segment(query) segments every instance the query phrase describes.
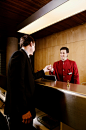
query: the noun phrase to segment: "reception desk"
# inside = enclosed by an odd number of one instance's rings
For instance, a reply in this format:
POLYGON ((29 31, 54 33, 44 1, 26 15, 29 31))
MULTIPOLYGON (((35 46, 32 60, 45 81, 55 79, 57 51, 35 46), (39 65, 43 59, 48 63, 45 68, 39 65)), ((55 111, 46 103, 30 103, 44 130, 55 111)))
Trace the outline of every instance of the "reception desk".
POLYGON ((62 122, 67 125, 77 130, 86 130, 86 86, 82 85, 74 84, 70 83, 69 85, 71 86, 67 87, 67 83, 65 82, 55 81, 51 81, 40 79, 39 79, 35 81, 36 87, 36 107, 42 111, 57 119, 61 122, 62 122))

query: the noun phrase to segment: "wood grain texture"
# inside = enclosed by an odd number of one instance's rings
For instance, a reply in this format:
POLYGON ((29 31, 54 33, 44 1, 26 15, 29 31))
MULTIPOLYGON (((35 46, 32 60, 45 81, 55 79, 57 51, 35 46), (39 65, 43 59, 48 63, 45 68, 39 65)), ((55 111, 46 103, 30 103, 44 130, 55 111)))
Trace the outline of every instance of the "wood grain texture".
MULTIPOLYGON (((4 35, 5 33, 5 35, 9 33, 9 35, 13 35, 13 37, 16 30, 16 27, 22 22, 37 11, 44 6, 50 2, 52 1, 50 0, 21 0, 22 1, 15 0, 11 1, 13 0, 0 0, 0 35, 4 35)), ((84 11, 79 13, 61 21, 54 24, 48 27, 36 32, 33 34, 31 35, 36 39, 37 39, 45 37, 54 34, 52 33, 57 33, 65 30, 82 24, 86 22, 86 10, 84 11)), ((62 43, 63 45, 63 42, 62 43)))
MULTIPOLYGON (((36 52, 38 51, 39 53, 38 58, 37 56, 35 60, 34 58, 34 61, 41 58, 43 59, 41 61, 40 59, 39 66, 37 62, 37 67, 41 68, 45 66, 49 64, 53 65, 53 63, 59 60, 60 60, 60 48, 63 46, 65 46, 69 48, 69 54, 68 58, 71 60, 74 60, 76 63, 78 68, 80 79, 80 83, 85 82, 86 82, 86 70, 85 72, 86 66, 86 57, 85 59, 86 55, 86 24, 84 24, 79 26, 60 32, 61 33, 56 33, 46 37, 37 40, 36 48, 36 52), (42 56, 39 55, 44 55, 42 56), (43 66, 42 65, 43 63, 43 66)), ((36 64, 35 66, 35 70, 37 70, 36 68, 36 64)))

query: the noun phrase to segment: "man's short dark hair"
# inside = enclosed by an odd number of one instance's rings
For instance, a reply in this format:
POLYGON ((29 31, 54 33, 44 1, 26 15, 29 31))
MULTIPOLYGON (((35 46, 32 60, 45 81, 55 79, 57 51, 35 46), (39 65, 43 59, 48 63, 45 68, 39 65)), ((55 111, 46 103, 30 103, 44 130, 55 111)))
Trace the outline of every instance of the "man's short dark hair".
POLYGON ((27 34, 23 36, 20 38, 20 47, 29 45, 32 41, 34 43, 35 42, 33 38, 32 36, 31 38, 31 36, 27 34))
POLYGON ((67 53, 69 53, 69 49, 67 47, 63 47, 59 49, 61 50, 59 51, 64 50, 66 50, 67 53))

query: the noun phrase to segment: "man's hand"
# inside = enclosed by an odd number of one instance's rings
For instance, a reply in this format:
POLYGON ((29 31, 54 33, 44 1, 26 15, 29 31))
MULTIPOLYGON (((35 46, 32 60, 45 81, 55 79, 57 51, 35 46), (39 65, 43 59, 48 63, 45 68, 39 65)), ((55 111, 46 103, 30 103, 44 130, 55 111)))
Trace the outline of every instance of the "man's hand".
POLYGON ((45 73, 46 72, 52 71, 53 68, 52 65, 48 65, 43 69, 45 73))
POLYGON ((29 110, 26 114, 22 115, 22 122, 26 124, 30 123, 32 120, 32 116, 30 111, 29 110))

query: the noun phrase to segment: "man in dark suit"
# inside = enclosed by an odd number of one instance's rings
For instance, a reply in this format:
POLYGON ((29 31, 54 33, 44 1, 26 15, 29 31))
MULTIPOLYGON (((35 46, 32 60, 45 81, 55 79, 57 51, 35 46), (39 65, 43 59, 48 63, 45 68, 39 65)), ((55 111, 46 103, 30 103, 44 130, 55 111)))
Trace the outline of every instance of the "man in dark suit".
POLYGON ((50 65, 47 66, 42 70, 36 73, 33 72, 30 61, 30 55, 34 55, 33 54, 35 50, 35 43, 34 39, 30 36, 29 35, 25 35, 20 39, 21 49, 15 52, 14 52, 9 61, 8 67, 7 88, 7 93, 6 100, 5 109, 4 113, 9 117, 10 117, 10 130, 20 130, 18 129, 25 130, 30 130, 34 129, 32 125, 33 121, 33 119, 35 116, 35 99, 34 95, 35 91, 35 85, 34 80, 38 78, 43 77, 45 74, 45 72, 48 72, 50 67, 50 65))

